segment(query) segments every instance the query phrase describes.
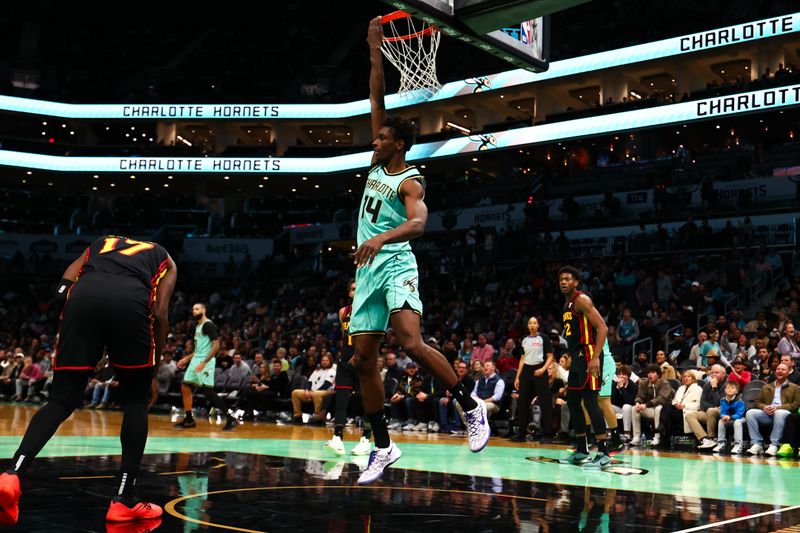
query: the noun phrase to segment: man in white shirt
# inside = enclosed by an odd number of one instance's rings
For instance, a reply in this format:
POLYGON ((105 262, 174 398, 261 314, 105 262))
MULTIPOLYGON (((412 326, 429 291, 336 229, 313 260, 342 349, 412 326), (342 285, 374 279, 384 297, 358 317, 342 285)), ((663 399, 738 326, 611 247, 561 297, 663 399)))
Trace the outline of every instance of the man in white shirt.
POLYGON ((335 379, 335 370, 333 367, 330 355, 323 355, 320 361, 320 367, 315 370, 311 375, 305 388, 292 390, 293 419, 293 423, 302 423, 302 404, 313 402, 314 408, 314 415, 311 420, 315 423, 325 422, 325 413, 323 409, 324 400, 334 392, 333 386, 335 379))

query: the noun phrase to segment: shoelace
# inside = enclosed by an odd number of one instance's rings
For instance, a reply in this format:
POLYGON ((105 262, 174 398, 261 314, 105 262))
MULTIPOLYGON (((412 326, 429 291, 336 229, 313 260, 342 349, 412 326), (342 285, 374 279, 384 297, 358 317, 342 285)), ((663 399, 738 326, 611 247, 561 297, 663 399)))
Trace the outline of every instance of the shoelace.
POLYGON ((468 432, 470 437, 476 436, 480 431, 482 425, 478 420, 477 413, 466 417, 467 419, 467 426, 468 432))

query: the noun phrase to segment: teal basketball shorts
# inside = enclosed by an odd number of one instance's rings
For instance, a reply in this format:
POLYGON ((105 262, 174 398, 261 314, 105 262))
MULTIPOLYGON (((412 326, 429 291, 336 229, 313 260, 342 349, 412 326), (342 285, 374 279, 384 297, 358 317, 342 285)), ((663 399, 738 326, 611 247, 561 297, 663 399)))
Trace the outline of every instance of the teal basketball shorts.
POLYGON ((603 359, 601 367, 601 377, 602 383, 599 397, 610 397, 612 392, 612 387, 614 383, 614 378, 616 374, 616 364, 611 354, 604 350, 603 359))
POLYGON ((384 334, 391 314, 406 308, 422 315, 423 306, 419 294, 419 280, 416 259, 411 251, 378 253, 372 264, 356 269, 356 288, 352 308, 350 324, 350 335, 367 334, 384 334))
POLYGON ((203 357, 193 357, 186 368, 186 370, 183 378, 183 382, 197 387, 209 387, 213 388, 215 375, 216 359, 212 358, 206 365, 201 373, 196 373, 195 368, 205 359, 204 355, 203 357))

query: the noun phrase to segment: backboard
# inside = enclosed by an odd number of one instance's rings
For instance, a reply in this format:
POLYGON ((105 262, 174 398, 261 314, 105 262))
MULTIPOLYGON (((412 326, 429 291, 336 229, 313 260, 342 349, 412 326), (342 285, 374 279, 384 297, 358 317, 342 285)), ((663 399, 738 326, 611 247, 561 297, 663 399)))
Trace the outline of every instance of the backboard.
POLYGON ((396 9, 405 11, 431 24, 436 24, 445 35, 474 45, 507 61, 517 67, 536 72, 547 70, 549 60, 549 14, 583 3, 589 0, 383 0, 396 9))

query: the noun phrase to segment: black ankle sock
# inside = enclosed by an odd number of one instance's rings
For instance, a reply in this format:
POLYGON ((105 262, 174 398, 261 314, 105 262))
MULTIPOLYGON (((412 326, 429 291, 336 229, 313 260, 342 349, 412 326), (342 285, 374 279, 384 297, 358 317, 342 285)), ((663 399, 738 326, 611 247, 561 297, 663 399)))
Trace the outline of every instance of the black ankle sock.
POLYGON ((466 389, 460 380, 456 385, 449 390, 454 399, 456 400, 464 411, 470 411, 477 407, 477 404, 466 389))
POLYGON ((334 436, 341 438, 343 437, 343 433, 344 427, 343 425, 335 425, 334 430, 334 436))
POLYGON ((122 471, 116 475, 116 482, 115 497, 127 505, 130 502, 135 501, 135 488, 138 472, 130 472, 122 471))
POLYGON ((380 412, 365 415, 369 421, 374 435, 375 446, 381 448, 387 448, 391 443, 387 427, 387 422, 383 411, 378 411, 380 412))
POLYGON ((588 445, 586 435, 582 435, 578 436, 576 434, 576 452, 581 453, 588 454, 588 445))
POLYGON ((194 419, 192 409, 185 411, 185 419, 186 421, 190 421, 194 419))
POLYGON ((602 440, 598 439, 597 442, 596 440, 597 444, 598 452, 601 453, 606 454, 607 452, 607 443, 606 439, 602 439, 602 440))

